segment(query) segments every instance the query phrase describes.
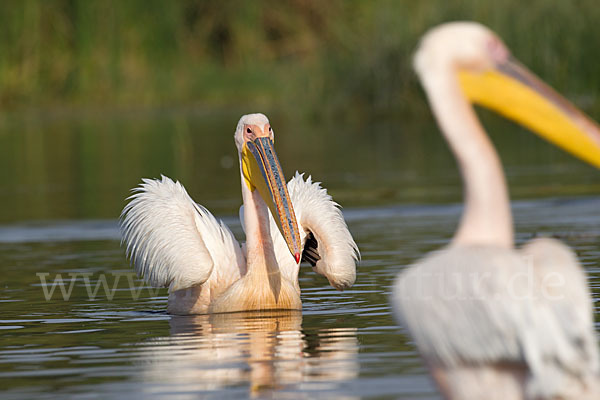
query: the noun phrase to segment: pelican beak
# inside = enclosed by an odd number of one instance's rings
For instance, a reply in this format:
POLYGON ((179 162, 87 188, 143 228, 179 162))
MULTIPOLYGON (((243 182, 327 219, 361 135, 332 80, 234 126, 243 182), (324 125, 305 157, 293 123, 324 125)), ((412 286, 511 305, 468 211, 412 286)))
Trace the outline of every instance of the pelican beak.
POLYGON ((466 96, 473 102, 493 110, 525 126, 547 140, 589 163, 600 168, 600 129, 598 125, 517 61, 510 58, 492 68, 479 73, 463 70, 459 71, 459 78, 460 84, 466 96))
POLYGON ((298 226, 292 203, 289 196, 285 179, 270 137, 258 137, 246 142, 242 151, 242 167, 245 180, 251 191, 258 190, 261 197, 270 209, 271 213, 295 260, 299 264, 302 251, 298 226))

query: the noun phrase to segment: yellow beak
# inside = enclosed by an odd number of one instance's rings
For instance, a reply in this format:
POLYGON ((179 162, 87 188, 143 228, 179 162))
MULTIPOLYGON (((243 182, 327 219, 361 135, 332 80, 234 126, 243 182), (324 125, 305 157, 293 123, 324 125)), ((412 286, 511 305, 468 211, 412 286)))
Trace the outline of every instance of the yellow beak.
POLYGON ((245 181, 251 191, 258 190, 261 197, 269 208, 280 231, 297 263, 299 263, 302 251, 298 226, 292 203, 289 196, 285 179, 279 162, 273 146, 273 141, 267 137, 258 137, 252 141, 246 142, 242 151, 242 168, 245 181))
POLYGON ((587 162, 600 168, 600 129, 598 125, 518 62, 510 59, 492 69, 479 73, 463 70, 459 72, 459 78, 460 84, 466 96, 473 102, 493 110, 527 127, 549 141, 587 162))

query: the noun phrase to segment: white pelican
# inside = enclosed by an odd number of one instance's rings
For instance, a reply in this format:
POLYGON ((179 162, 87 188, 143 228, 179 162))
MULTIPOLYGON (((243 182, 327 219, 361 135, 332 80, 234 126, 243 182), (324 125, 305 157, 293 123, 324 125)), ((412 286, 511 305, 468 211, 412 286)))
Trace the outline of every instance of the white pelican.
POLYGON ((441 392, 447 399, 598 399, 599 360, 591 300, 584 273, 571 249, 555 239, 535 239, 518 250, 514 248, 512 218, 507 190, 500 162, 469 101, 482 105, 513 119, 593 165, 600 166, 600 130, 597 125, 511 57, 510 52, 495 34, 478 23, 445 23, 424 35, 414 60, 414 66, 423 85, 437 121, 457 160, 464 180, 465 206, 457 232, 448 247, 427 256, 400 274, 394 286, 392 300, 397 318, 407 328, 441 392))
POLYGON ((154 286, 169 287, 168 312, 175 314, 197 314, 254 310, 301 309, 300 290, 298 279, 300 259, 311 262, 315 271, 325 276, 338 291, 350 287, 355 281, 355 266, 358 256, 358 249, 348 230, 339 207, 320 185, 298 174, 286 185, 281 167, 273 147, 274 133, 266 116, 262 114, 249 114, 240 119, 234 136, 239 155, 243 205, 240 214, 246 237, 246 244, 241 248, 229 229, 191 199, 181 184, 163 176, 161 180, 144 180, 131 197, 121 216, 122 242, 126 244, 127 252, 138 273, 154 286))

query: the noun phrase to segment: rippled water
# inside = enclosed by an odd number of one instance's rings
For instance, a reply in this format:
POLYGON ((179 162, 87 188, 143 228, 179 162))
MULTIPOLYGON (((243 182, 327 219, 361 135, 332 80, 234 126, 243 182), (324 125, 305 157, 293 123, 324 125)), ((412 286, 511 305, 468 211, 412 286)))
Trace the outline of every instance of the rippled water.
MULTIPOLYGON (((239 114, 182 113, 175 111, 153 115, 129 113, 115 116, 90 115, 65 118, 53 115, 0 119, 0 399, 58 398, 248 398, 439 398, 409 340, 396 326, 387 299, 395 275, 412 262, 449 241, 460 213, 461 186, 455 163, 429 115, 390 121, 378 120, 361 125, 317 124, 287 120, 284 114, 272 115, 271 122, 277 133, 276 150, 288 179, 295 170, 307 171, 323 183, 341 205, 362 254, 355 287, 340 294, 306 265, 301 270, 303 313, 241 314, 223 316, 173 317, 166 314, 167 292, 146 286, 134 276, 119 245, 117 218, 130 188, 138 184, 141 177, 157 177, 163 173, 184 183, 191 196, 219 216, 242 238, 236 214, 240 203, 239 176, 232 135, 239 114)), ((513 202, 518 243, 537 235, 555 235, 574 247, 591 276, 590 283, 597 299, 600 291, 600 189, 598 172, 509 124, 484 113, 483 118, 502 157, 513 197, 522 200, 513 202)))
MULTIPOLYGON (((249 396, 260 398, 413 398, 434 399, 439 398, 408 338, 397 328, 391 316, 388 297, 393 278, 404 267, 427 252, 446 243, 451 236, 460 212, 460 205, 444 205, 350 208, 343 211, 363 254, 355 287, 340 294, 307 267, 301 269, 303 312, 244 313, 211 316, 173 317, 166 314, 167 292, 146 287, 131 274, 119 245, 115 220, 92 220, 0 225, 0 262, 2 266, 0 334, 0 384, 2 399, 25 398, 245 398, 249 396), (41 281, 55 283, 59 273, 63 279, 65 294, 57 286, 53 293, 45 292, 41 281)), ((555 235, 574 247, 587 270, 596 301, 600 295, 600 197, 563 197, 513 203, 519 243, 537 235, 555 235)), ((239 237, 240 228, 236 218, 226 216, 225 220, 239 237)))

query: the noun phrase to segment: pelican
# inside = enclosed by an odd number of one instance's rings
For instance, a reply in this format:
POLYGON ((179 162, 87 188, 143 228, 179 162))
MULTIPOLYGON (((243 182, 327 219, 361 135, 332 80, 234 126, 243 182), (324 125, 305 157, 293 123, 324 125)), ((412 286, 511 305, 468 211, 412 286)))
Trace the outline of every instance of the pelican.
POLYGON ((243 205, 240 210, 240 217, 246 236, 246 244, 240 246, 229 229, 206 209, 193 201, 181 184, 163 176, 161 180, 145 180, 135 189, 121 215, 120 223, 122 238, 127 253, 138 274, 143 276, 153 286, 169 288, 167 312, 174 314, 203 314, 255 310, 302 309, 298 277, 300 260, 308 261, 316 272, 325 276, 333 287, 341 291, 353 285, 359 253, 338 206, 319 184, 297 173, 286 186, 284 176, 274 149, 274 132, 266 116, 260 113, 241 116, 234 135, 239 157, 243 205))
POLYGON ((571 249, 555 239, 538 238, 515 250, 513 239, 513 226, 507 189, 499 158, 476 116, 470 102, 489 108, 524 125, 550 141, 595 166, 600 168, 600 129, 596 124, 515 60, 501 40, 487 28, 477 23, 456 22, 442 25, 425 33, 414 59, 414 67, 421 81, 438 124, 457 160, 464 183, 465 205, 458 229, 448 246, 425 257, 399 274, 393 288, 392 301, 396 317, 412 337, 420 354, 444 397, 450 399, 598 399, 599 361, 590 294, 584 273, 571 249))

